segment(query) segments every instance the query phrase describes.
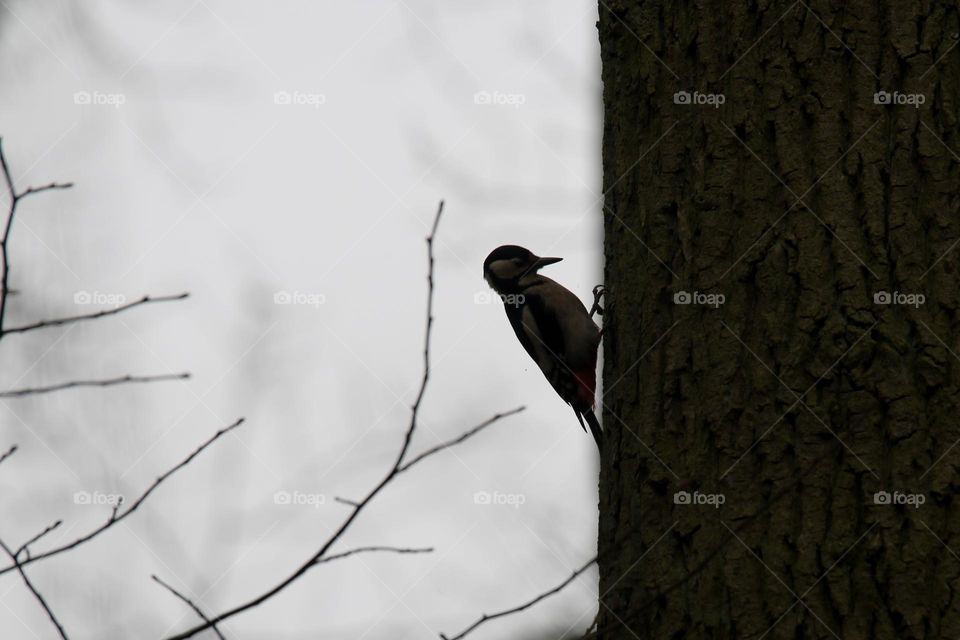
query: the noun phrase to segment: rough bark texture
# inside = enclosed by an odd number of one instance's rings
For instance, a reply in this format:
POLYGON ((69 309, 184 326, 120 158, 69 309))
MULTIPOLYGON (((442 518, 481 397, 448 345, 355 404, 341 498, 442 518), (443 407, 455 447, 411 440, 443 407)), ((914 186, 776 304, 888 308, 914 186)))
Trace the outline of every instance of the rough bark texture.
POLYGON ((960 215, 958 209, 960 78, 957 4, 898 0, 715 2, 602 0, 599 13, 604 85, 605 278, 608 290, 603 417, 608 433, 600 482, 600 638, 750 638, 960 638, 960 503, 956 499, 960 461, 960 316, 960 215), (680 291, 724 294, 723 305, 676 304, 673 296, 680 291), (919 307, 874 302, 881 291, 925 295, 919 307), (875 103, 878 91, 923 95, 923 105, 875 103), (724 104, 676 104, 674 93, 724 94, 724 104), (674 494, 723 494, 723 505, 675 504, 674 494), (874 504, 878 491, 914 496, 921 506, 874 504))

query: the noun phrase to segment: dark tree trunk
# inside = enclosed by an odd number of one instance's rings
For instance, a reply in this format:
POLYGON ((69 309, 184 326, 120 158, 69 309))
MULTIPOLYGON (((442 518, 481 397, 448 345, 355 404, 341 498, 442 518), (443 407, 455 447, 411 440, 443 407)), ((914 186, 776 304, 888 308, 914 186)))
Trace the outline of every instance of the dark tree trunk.
POLYGON ((960 638, 960 502, 954 506, 960 455, 960 317, 960 218, 958 214, 960 75, 959 19, 955 4, 893 0, 715 2, 603 0, 600 11, 605 113, 604 162, 607 300, 603 421, 608 432, 600 481, 600 615, 597 635, 602 638, 865 639, 960 638), (898 504, 875 504, 875 493, 883 490, 898 504))

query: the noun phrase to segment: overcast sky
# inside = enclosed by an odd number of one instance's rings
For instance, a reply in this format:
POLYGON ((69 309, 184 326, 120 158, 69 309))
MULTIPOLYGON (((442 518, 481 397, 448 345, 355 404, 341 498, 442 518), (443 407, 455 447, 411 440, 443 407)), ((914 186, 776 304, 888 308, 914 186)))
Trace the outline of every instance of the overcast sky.
MULTIPOLYGON (((77 390, 0 402, 0 450, 19 443, 20 451, 0 467, 0 538, 18 545, 60 517, 66 523, 37 547, 38 551, 86 532, 109 517, 109 504, 79 504, 74 495, 134 497, 215 431, 243 415, 248 421, 160 488, 138 512, 95 542, 27 569, 73 638, 155 638, 196 624, 192 613, 148 578, 154 573, 216 613, 263 591, 308 558, 350 511, 332 497, 360 498, 382 477, 399 450, 421 373, 426 281, 426 236, 440 198, 447 202, 437 242, 433 375, 411 452, 420 452, 502 411, 526 404, 527 410, 406 474, 366 509, 334 551, 367 544, 435 547, 432 555, 360 555, 318 568, 274 599, 222 626, 230 638, 427 638, 457 632, 483 613, 513 606, 558 583, 596 553, 597 448, 523 351, 480 275, 484 256, 501 243, 523 244, 538 254, 564 256, 548 273, 587 301, 600 278, 600 84, 595 1, 517 2, 171 0, 160 2, 2 0, 0 8, 0 134, 18 186, 72 180, 76 187, 23 201, 12 236, 12 324, 98 310, 143 296, 191 292, 186 301, 145 306, 106 320, 5 338, 0 345, 2 389, 132 374, 193 373, 183 382, 77 390), (476 492, 503 493, 514 504, 476 505, 476 492), (309 504, 278 504, 278 491, 309 504)), ((473 638, 559 637, 565 628, 581 632, 594 620, 596 572, 534 609, 477 630, 473 638)), ((53 638, 55 630, 14 573, 0 577, 0 638, 53 638)))

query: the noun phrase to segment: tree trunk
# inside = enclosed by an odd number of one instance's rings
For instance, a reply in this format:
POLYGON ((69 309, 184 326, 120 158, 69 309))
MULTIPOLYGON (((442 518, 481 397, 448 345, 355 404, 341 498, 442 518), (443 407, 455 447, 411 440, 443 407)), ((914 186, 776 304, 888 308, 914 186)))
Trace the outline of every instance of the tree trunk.
POLYGON ((960 343, 958 329, 960 226, 958 207, 960 60, 958 9, 931 2, 861 0, 766 3, 603 0, 600 6, 605 125, 603 146, 607 299, 603 421, 607 431, 600 483, 600 639, 960 638, 960 510, 952 507, 960 456, 960 343))

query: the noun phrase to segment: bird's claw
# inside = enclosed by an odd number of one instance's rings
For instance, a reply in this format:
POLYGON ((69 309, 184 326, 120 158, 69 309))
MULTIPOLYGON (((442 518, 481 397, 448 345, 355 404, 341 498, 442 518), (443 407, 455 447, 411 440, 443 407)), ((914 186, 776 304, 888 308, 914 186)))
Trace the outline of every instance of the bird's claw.
POLYGON ((593 317, 596 313, 603 317, 604 311, 600 305, 600 301, 605 295, 605 287, 602 285, 598 285, 593 288, 594 301, 590 311, 590 316, 593 317))

